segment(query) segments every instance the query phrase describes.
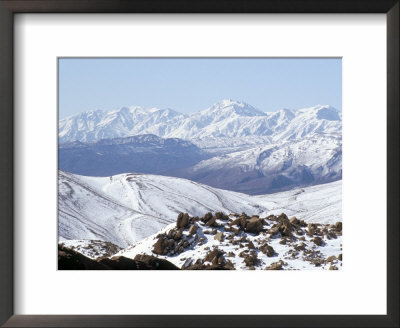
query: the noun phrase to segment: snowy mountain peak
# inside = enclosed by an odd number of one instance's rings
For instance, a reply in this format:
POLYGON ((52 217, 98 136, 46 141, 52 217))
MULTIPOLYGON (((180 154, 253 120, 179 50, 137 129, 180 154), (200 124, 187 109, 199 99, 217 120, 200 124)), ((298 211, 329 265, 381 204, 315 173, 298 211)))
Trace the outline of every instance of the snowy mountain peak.
POLYGON ((335 108, 329 105, 319 105, 312 107, 299 110, 299 112, 306 114, 307 114, 312 118, 319 120, 336 121, 341 121, 341 113, 335 108))
POLYGON ((244 102, 232 100, 233 99, 224 99, 209 108, 203 111, 203 113, 224 113, 235 114, 241 116, 266 116, 266 114, 252 106, 244 102))

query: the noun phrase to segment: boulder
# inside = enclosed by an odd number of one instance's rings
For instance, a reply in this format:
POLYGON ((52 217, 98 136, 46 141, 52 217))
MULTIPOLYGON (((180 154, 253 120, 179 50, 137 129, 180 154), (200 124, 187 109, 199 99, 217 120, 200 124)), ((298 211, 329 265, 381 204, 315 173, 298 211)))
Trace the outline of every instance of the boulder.
POLYGON ((218 232, 220 233, 215 234, 214 239, 220 242, 222 242, 224 238, 224 236, 223 232, 218 232))
POLYGON ((153 244, 153 248, 152 252, 159 255, 164 255, 167 253, 167 249, 166 248, 168 245, 168 240, 166 237, 162 236, 161 237, 160 236, 154 245, 153 244))
POLYGON ((176 227, 179 229, 180 228, 184 228, 188 225, 189 221, 189 215, 186 213, 181 213, 178 215, 176 227))
POLYGON ((206 226, 210 226, 215 224, 216 220, 216 217, 212 217, 206 222, 206 226))
POLYGON ((312 239, 312 240, 317 246, 321 246, 323 244, 323 240, 319 237, 317 236, 312 239))
POLYGON ((175 241, 177 241, 181 239, 183 234, 183 229, 178 230, 175 234, 174 237, 173 237, 175 241))
POLYGON ((209 212, 205 214, 201 220, 204 222, 206 222, 210 220, 213 216, 212 213, 209 212))
POLYGON ((194 234, 197 232, 197 226, 193 224, 193 225, 190 226, 189 230, 189 234, 193 235, 194 234))
POLYGON ((263 224, 261 219, 257 217, 252 217, 252 218, 248 220, 246 226, 245 225, 245 230, 246 232, 257 233, 261 232, 263 228, 263 224))
POLYGON ((283 263, 281 262, 275 262, 273 263, 264 270, 283 270, 282 267, 283 263))
POLYGON ((326 260, 326 262, 334 262, 336 260, 336 256, 329 256, 326 260))
POLYGON ((271 246, 266 243, 259 247, 259 249, 260 251, 265 254, 269 257, 270 257, 274 256, 275 252, 272 246, 271 246))
POLYGON ((297 226, 301 223, 300 222, 297 218, 293 216, 293 217, 290 218, 289 222, 293 225, 297 226))
POLYGON ((336 232, 342 232, 342 222, 336 222, 335 224, 335 228, 336 232))

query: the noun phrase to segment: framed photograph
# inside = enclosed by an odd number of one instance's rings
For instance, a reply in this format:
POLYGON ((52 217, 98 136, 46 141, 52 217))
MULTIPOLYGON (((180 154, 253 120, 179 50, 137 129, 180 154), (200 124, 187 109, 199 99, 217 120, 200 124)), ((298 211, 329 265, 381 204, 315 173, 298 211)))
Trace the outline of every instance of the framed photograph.
POLYGON ((89 327, 114 326, 236 326, 296 327, 301 326, 398 326, 399 116, 399 1, 285 1, 210 3, 206 2, 112 1, 4 1, 0 1, 1 27, 1 140, 3 152, 0 167, 3 216, 1 220, 0 321, 5 327, 54 326, 89 327))

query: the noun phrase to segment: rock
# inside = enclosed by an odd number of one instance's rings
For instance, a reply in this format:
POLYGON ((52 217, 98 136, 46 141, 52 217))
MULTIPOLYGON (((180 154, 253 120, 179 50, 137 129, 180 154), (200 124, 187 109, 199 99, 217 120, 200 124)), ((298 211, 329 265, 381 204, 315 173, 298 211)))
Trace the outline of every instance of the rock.
POLYGON ((321 246, 323 244, 323 240, 319 237, 317 236, 312 239, 312 240, 317 246, 321 246))
POLYGON ((202 219, 203 222, 208 222, 213 216, 211 215, 213 214, 209 212, 205 214, 202 219))
POLYGON ((173 237, 175 241, 177 241, 181 239, 183 234, 183 232, 181 229, 179 230, 175 233, 174 237, 173 237))
POLYGON ((292 235, 292 229, 293 229, 292 225, 286 215, 287 214, 282 213, 278 218, 278 220, 280 223, 279 227, 279 231, 280 231, 282 236, 286 236, 291 237, 292 235))
POLYGON ((342 261, 342 253, 338 255, 338 260, 342 261))
POLYGON ((244 261, 246 265, 247 266, 252 267, 250 266, 255 266, 259 263, 259 259, 258 259, 256 254, 254 253, 247 255, 244 256, 244 261))
POLYGON ((265 244, 259 247, 259 250, 265 254, 269 257, 270 257, 274 256, 275 252, 272 246, 271 246, 266 243, 265 244))
POLYGON ((168 241, 168 245, 167 246, 171 249, 174 247, 175 243, 176 242, 172 239, 169 239, 168 241))
POLYGON ((193 235, 194 234, 197 232, 197 226, 195 225, 191 225, 193 226, 190 226, 189 230, 189 234, 193 235))
POLYGON ((122 256, 118 256, 111 258, 102 258, 95 261, 71 249, 59 245, 58 250, 58 269, 61 270, 178 270, 178 268, 167 260, 161 260, 152 256, 146 255, 153 261, 150 261, 146 258, 140 258, 130 259, 122 256))
POLYGON ((134 259, 134 260, 143 262, 144 263, 149 266, 153 269, 164 270, 178 270, 180 269, 167 260, 163 259, 160 259, 156 257, 144 254, 137 254, 134 259))
POLYGON ((193 264, 193 259, 189 258, 187 259, 186 259, 184 263, 181 267, 182 271, 183 270, 185 269, 193 264))
POLYGON ((298 245, 294 246, 295 249, 299 251, 304 251, 306 248, 306 246, 304 242, 303 242, 298 245))
POLYGON ((273 263, 264 270, 282 270, 282 268, 283 262, 275 262, 273 263))
POLYGON ((293 216, 293 217, 290 218, 289 222, 293 225, 297 226, 301 223, 300 222, 297 218, 293 216))
POLYGON ((337 239, 337 236, 335 232, 333 231, 329 231, 327 234, 327 235, 329 238, 330 239, 337 239))
POLYGON ((213 235, 217 234, 217 229, 213 228, 215 229, 212 229, 211 234, 213 235))
POLYGON ((178 216, 177 221, 177 225, 176 223, 177 228, 184 228, 188 225, 189 221, 189 215, 186 213, 180 213, 178 216))
POLYGON ((223 232, 221 232, 217 233, 214 237, 214 239, 220 242, 222 242, 224 238, 224 236, 223 232))
POLYGON ((308 227, 308 230, 307 235, 311 237, 315 234, 315 226, 313 224, 309 223, 307 229, 308 227))
POLYGON ((275 225, 277 226, 274 226, 268 230, 268 233, 270 233, 271 237, 275 236, 280 232, 279 227, 279 225, 275 225))
POLYGON ((326 262, 334 262, 336 260, 336 256, 329 256, 326 260, 326 262))
POLYGON ((206 238, 202 237, 201 237, 198 242, 200 246, 201 245, 205 243, 204 242, 206 241, 206 238))
POLYGON ((338 267, 334 265, 331 265, 329 268, 329 270, 338 270, 338 267))
POLYGON ((212 262, 213 259, 216 258, 223 256, 223 252, 217 248, 216 248, 209 252, 208 252, 204 258, 204 261, 212 262))
POLYGON ((251 249, 255 249, 255 247, 252 241, 249 241, 249 243, 247 245, 248 248, 251 249))
POLYGON ((286 237, 283 237, 279 243, 283 245, 286 245, 287 244, 287 240, 286 237))
POLYGON ((239 218, 237 218, 231 222, 230 225, 230 226, 235 225, 240 226, 240 223, 241 219, 239 218))
POLYGON ((235 254, 234 253, 230 251, 228 254, 228 257, 235 257, 235 254))
POLYGON ((82 254, 75 251, 71 248, 68 248, 60 244, 58 246, 58 269, 61 270, 109 270, 109 267, 87 257, 82 254))
POLYGON ((245 230, 246 232, 257 233, 261 232, 263 228, 262 220, 257 217, 252 217, 251 219, 247 221, 247 223, 245 227, 245 230))
POLYGON ((167 249, 166 248, 168 245, 168 239, 165 237, 159 237, 155 244, 153 246, 152 252, 159 255, 163 255, 166 254, 167 249))
POLYGON ((268 216, 264 219, 272 221, 277 221, 277 216, 276 216, 272 214, 268 216))
POLYGON ((335 224, 335 228, 336 232, 342 232, 342 222, 336 222, 335 224))
POLYGON ((216 220, 216 217, 211 217, 211 219, 210 219, 206 222, 206 226, 210 226, 215 224, 216 220))

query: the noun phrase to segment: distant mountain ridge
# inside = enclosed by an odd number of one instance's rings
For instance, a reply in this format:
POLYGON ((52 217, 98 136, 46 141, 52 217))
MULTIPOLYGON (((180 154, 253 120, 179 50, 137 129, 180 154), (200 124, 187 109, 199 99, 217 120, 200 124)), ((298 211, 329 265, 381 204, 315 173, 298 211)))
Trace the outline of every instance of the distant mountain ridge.
POLYGON ((59 160, 59 169, 76 174, 91 176, 108 176, 116 174, 131 172, 162 174, 170 170, 177 170, 194 165, 203 160, 211 157, 189 141, 176 138, 169 138, 165 139, 149 134, 124 138, 104 139, 98 141, 88 142, 84 142, 76 141, 59 145, 58 162, 59 160))
POLYGON ((123 107, 117 110, 107 111, 90 111, 60 120, 59 125, 59 142, 62 143, 75 141, 88 142, 104 139, 133 136, 143 134, 152 134, 164 138, 177 138, 189 140, 196 139, 200 141, 209 138, 240 138, 253 136, 270 138, 271 142, 286 140, 291 140, 320 133, 329 134, 341 134, 341 112, 328 105, 319 105, 314 107, 297 110, 283 109, 276 112, 266 113, 246 103, 232 100, 223 100, 206 109, 192 114, 182 114, 170 109, 164 109, 136 107, 123 107))

